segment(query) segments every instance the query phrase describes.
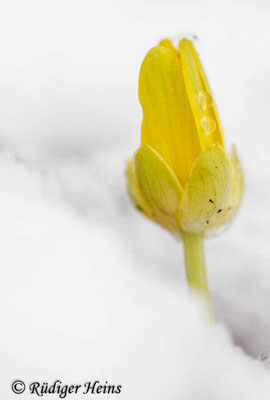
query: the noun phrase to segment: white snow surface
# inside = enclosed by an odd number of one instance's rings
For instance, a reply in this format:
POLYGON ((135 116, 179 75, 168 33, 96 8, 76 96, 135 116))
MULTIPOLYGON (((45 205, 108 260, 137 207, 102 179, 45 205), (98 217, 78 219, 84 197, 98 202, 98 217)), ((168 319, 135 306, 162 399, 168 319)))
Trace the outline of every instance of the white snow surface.
MULTIPOLYGON (((36 381, 53 383, 57 378, 68 385, 97 380, 122 385, 121 395, 91 395, 90 398, 119 398, 125 400, 237 400, 268 399, 270 394, 270 368, 257 357, 270 354, 270 248, 269 244, 270 212, 269 102, 270 84, 270 5, 268 1, 234 0, 226 1, 141 1, 105 0, 98 2, 78 0, 16 1, 1 3, 0 24, 0 222, 0 395, 5 400, 39 398, 26 392, 18 396, 12 393, 10 386, 15 379, 22 379, 27 384, 36 381), (161 228, 145 219, 131 205, 126 193, 124 172, 125 162, 139 146, 141 113, 137 97, 137 81, 140 64, 147 50, 165 36, 177 39, 186 35, 197 35, 196 43, 210 80, 223 124, 226 144, 236 143, 245 172, 246 190, 241 212, 229 229, 206 243, 207 271, 216 320, 215 324, 208 324, 199 304, 186 288, 182 245, 161 228)), ((84 399, 89 397, 80 393, 66 398, 84 399)), ((56 395, 44 395, 44 399, 58 399, 56 395)))

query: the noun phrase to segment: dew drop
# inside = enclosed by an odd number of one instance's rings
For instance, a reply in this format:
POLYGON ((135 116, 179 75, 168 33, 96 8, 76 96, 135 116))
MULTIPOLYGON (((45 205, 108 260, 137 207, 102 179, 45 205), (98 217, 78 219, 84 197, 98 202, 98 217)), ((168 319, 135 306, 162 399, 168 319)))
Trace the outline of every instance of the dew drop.
POLYGON ((210 117, 203 117, 201 120, 201 126, 204 132, 208 135, 209 135, 215 131, 216 127, 216 123, 214 119, 210 117))
POLYGON ((204 92, 200 91, 198 94, 198 102, 202 110, 205 111, 211 107, 213 102, 212 100, 212 96, 208 92, 204 92))

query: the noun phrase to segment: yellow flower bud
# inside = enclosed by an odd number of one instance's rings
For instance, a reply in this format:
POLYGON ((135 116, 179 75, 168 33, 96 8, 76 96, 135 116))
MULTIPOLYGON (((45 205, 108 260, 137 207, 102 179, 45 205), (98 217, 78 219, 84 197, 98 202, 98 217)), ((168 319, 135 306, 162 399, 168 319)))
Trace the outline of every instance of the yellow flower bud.
POLYGON ((175 49, 167 38, 148 52, 142 64, 139 79, 139 97, 143 112, 141 135, 141 145, 127 165, 128 191, 133 202, 146 216, 174 233, 183 232, 210 234, 228 223, 238 210, 242 197, 244 185, 242 170, 234 147, 231 156, 226 152, 219 120, 208 83, 201 64, 192 42, 186 39, 180 40, 179 49, 175 49))

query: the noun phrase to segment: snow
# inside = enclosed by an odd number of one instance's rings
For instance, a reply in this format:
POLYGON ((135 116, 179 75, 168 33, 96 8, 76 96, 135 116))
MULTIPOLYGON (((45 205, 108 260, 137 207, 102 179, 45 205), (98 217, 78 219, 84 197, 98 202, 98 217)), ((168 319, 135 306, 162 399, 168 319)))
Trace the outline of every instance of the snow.
MULTIPOLYGON (((270 66, 270 7, 267 1, 155 1, 125 2, 121 0, 96 2, 82 1, 12 1, 2 4, 0 18, 0 139, 2 144, 0 155, 0 318, 1 322, 0 339, 0 394, 7 400, 16 398, 9 387, 14 379, 23 379, 27 385, 36 380, 52 383, 57 379, 69 384, 77 384, 96 379, 122 385, 121 395, 102 395, 107 398, 135 399, 240 400, 268 399, 270 390, 269 365, 257 357, 270 355, 270 278, 269 259, 270 191, 267 185, 270 170, 268 122, 269 118, 270 66), (165 231, 143 218, 131 205, 126 194, 124 170, 126 160, 138 147, 141 113, 137 97, 137 80, 140 64, 146 51, 163 36, 178 37, 184 34, 196 34, 198 47, 210 79, 223 123, 226 143, 236 143, 245 171, 246 191, 242 209, 233 225, 219 236, 206 241, 207 268, 216 321, 208 325, 197 301, 186 289, 182 246, 165 231)), ((88 398, 80 393, 67 397, 88 398)), ((27 391, 19 397, 24 400, 29 398, 27 391)))

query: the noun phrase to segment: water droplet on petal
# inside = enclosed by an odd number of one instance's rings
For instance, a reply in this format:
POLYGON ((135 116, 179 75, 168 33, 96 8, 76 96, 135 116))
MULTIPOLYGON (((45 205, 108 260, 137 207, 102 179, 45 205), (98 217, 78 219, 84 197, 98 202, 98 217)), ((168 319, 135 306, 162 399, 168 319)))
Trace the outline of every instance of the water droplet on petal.
POLYGON ((216 127, 216 123, 214 119, 210 117, 203 117, 201 120, 201 126, 204 132, 208 135, 209 135, 215 131, 216 127))
POLYGON ((198 102, 202 110, 205 111, 211 107, 213 102, 212 97, 209 92, 204 92, 200 91, 198 94, 198 102))

